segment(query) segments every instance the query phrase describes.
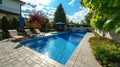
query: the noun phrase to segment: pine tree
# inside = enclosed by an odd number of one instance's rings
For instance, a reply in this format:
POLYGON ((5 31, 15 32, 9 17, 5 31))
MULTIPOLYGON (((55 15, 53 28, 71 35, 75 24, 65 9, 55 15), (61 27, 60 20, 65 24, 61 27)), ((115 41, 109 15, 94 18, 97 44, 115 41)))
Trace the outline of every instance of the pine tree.
POLYGON ((65 22, 66 24, 66 15, 64 10, 62 6, 62 4, 60 4, 57 8, 57 9, 54 15, 54 23, 59 22, 65 22))

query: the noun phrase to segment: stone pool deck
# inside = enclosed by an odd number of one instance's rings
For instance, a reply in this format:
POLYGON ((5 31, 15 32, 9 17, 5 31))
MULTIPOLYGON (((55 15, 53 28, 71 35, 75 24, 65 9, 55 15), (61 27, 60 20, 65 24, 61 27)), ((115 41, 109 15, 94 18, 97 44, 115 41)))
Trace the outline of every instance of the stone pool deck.
POLYGON ((101 67, 101 66, 95 59, 91 52, 90 46, 88 42, 88 39, 94 35, 91 33, 87 33, 80 43, 77 48, 74 52, 71 57, 65 65, 63 65, 43 55, 37 52, 36 52, 29 48, 24 46, 20 46, 19 42, 14 42, 8 41, 2 40, 4 41, 0 41, 0 67, 101 67))

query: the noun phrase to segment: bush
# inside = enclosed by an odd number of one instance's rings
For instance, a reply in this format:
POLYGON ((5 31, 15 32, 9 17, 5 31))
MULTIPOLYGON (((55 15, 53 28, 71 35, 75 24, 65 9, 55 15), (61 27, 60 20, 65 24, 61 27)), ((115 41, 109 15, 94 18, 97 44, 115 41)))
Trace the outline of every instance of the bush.
POLYGON ((8 31, 7 31, 3 31, 2 33, 3 39, 11 37, 10 36, 8 31))
POLYGON ((10 27, 10 24, 7 16, 3 16, 1 26, 3 31, 7 31, 10 27))
POLYGON ((20 23, 18 18, 14 16, 12 19, 12 20, 11 28, 14 29, 18 29, 16 28, 20 27, 20 23))
POLYGON ((113 42, 110 40, 106 38, 101 38, 103 37, 99 38, 94 37, 90 38, 89 42, 90 42, 93 54, 94 54, 96 58, 101 64, 102 65, 104 66, 102 67, 117 67, 117 66, 119 67, 120 65, 118 66, 118 65, 120 61, 120 46, 118 46, 113 42))
POLYGON ((10 29, 10 24, 7 16, 3 16, 1 25, 3 32, 2 34, 3 38, 8 38, 9 36, 8 29, 10 29))

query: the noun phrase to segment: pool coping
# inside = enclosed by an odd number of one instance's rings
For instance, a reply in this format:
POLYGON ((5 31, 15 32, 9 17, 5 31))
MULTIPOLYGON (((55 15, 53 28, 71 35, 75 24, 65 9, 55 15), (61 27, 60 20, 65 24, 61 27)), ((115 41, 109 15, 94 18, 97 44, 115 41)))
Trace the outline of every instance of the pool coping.
MULTIPOLYGON (((45 56, 40 53, 39 54, 42 56, 46 57, 48 61, 48 62, 56 66, 56 67, 80 67, 78 66, 82 63, 78 63, 77 59, 79 59, 79 54, 84 51, 80 49, 84 48, 85 43, 87 45, 89 45, 88 41, 90 37, 95 36, 91 33, 86 33, 76 48, 69 59, 68 60, 66 64, 62 64, 46 56, 45 56), (77 66, 76 65, 77 62, 77 66), (89 37, 89 35, 90 35, 90 36, 89 37), (52 62, 53 63, 51 63, 51 62, 52 62)), ((93 59, 95 60, 91 62, 95 62, 96 65, 91 67, 101 67, 101 65, 97 62, 93 56, 92 55, 92 59, 93 59)), ((50 33, 48 33, 50 34, 45 36, 56 35, 61 34, 66 32, 53 32, 56 34, 50 33)), ((39 52, 37 52, 33 50, 36 54, 37 53, 39 52)), ((87 61, 83 60, 81 60, 85 62, 87 61)), ((27 48, 28 48, 28 47, 27 46, 27 48)), ((30 48, 29 47, 29 49, 30 49, 30 48)), ((32 49, 31 48, 31 50, 32 50, 32 49)), ((90 49, 90 51, 91 51, 91 50, 90 49)), ((91 58, 91 57, 90 56, 90 58, 91 58)), ((94 64, 93 63, 93 65, 94 65, 94 64)), ((84 65, 84 67, 85 67, 85 66, 84 65)), ((89 67, 89 66, 88 65, 88 67, 89 67)))
MULTIPOLYGON (((57 67, 71 67, 69 66, 73 67, 75 61, 79 53, 80 47, 82 46, 80 46, 82 41, 85 41, 83 40, 86 34, 84 36, 74 51, 71 56, 66 63, 67 64, 62 64, 46 56, 41 54, 41 53, 35 51, 27 47, 25 48, 29 49, 38 54, 45 57, 46 59, 47 57, 48 62, 53 62, 51 63, 57 67)), ((50 33, 47 35, 46 36, 56 35, 64 33, 67 33, 65 32, 53 32, 55 33, 54 35, 52 31, 52 33, 50 33)), ((31 40, 30 38, 29 40, 31 40)), ((33 39, 33 38, 32 37, 32 39, 33 39)), ((35 37, 35 39, 36 39, 36 38, 35 37)))
POLYGON ((98 63, 98 61, 95 59, 95 57, 93 56, 92 51, 89 44, 88 41, 90 37, 93 37, 94 36, 93 33, 86 33, 85 36, 82 38, 81 42, 79 44, 71 56, 70 59, 67 61, 67 63, 65 64, 65 67, 101 67, 101 65, 98 63), (86 54, 87 55, 86 52, 84 50, 85 50, 85 47, 88 50, 89 49, 89 51, 87 51, 88 54, 87 59, 86 57, 83 57, 86 56, 84 54, 86 54), (93 62, 92 64, 91 63, 88 63, 89 61, 88 60, 90 60, 90 62, 93 62), (83 52, 83 56, 81 52, 83 52), (83 58, 83 59, 80 59, 80 58, 83 58), (86 45, 86 46, 83 45, 86 45), (88 46, 86 47, 86 46, 88 46), (88 58, 88 57, 90 57, 88 58), (82 61, 82 62, 81 61, 82 61))
POLYGON ((7 66, 11 65, 12 62, 13 63, 17 63, 14 65, 12 64, 12 66, 10 67, 19 67, 16 65, 21 65, 19 66, 24 67, 23 65, 27 65, 27 67, 42 67, 40 66, 44 67, 44 65, 48 67, 101 67, 101 65, 97 62, 92 54, 89 43, 88 42, 89 38, 93 36, 93 34, 91 33, 86 33, 84 37, 83 37, 81 41, 72 54, 70 58, 71 59, 68 59, 67 63, 64 65, 44 55, 42 55, 42 54, 35 51, 25 46, 22 46, 16 49, 13 49, 21 43, 17 42, 12 42, 8 41, 7 43, 7 41, 3 42, 5 41, 0 41, 1 42, 0 47, 3 48, 2 51, 2 53, 0 52, 1 53, 0 56, 4 56, 3 57, 0 61, 0 67, 3 65, 7 66), (30 63, 31 59, 33 63, 28 64, 29 61, 30 63), (3 64, 3 63, 5 60, 6 62, 3 64), (9 52, 8 50, 9 48, 10 50, 9 52), (22 65, 21 63, 25 63, 22 65), (7 49, 7 52, 6 50, 7 49), (14 60, 16 61, 13 61, 14 60))
POLYGON ((71 56, 65 65, 67 67, 73 67, 77 58, 79 53, 80 53, 80 50, 82 46, 82 43, 85 39, 87 33, 86 33, 80 42, 71 56))

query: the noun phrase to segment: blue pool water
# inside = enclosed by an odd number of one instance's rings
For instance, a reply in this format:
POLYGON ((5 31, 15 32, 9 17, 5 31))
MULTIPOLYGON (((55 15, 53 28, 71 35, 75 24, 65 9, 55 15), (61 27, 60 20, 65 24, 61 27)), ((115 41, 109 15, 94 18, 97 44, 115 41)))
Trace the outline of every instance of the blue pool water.
POLYGON ((67 33, 63 33, 58 35, 53 35, 40 38, 38 38, 34 39, 21 42, 21 44, 26 46, 40 53, 49 57, 58 62, 62 64, 65 64, 68 60, 74 51, 75 49, 78 45, 81 40, 85 34, 86 33, 71 33, 65 32, 67 33))

